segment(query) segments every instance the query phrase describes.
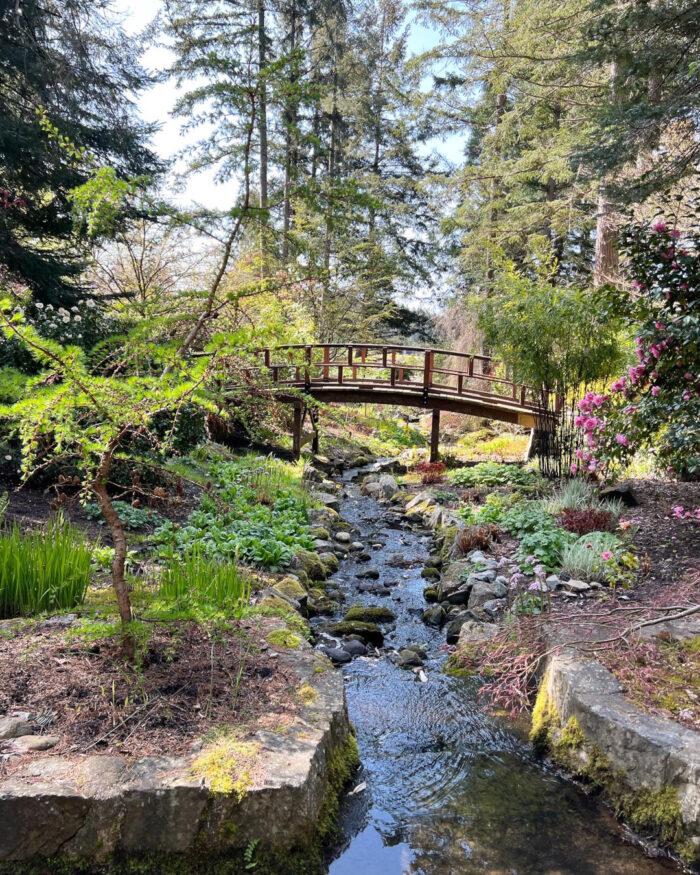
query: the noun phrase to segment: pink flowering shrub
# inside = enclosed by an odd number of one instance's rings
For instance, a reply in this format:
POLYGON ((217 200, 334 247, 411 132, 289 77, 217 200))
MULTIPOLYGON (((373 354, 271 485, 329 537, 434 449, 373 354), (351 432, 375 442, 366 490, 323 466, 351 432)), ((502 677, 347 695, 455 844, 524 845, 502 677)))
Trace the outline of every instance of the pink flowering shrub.
POLYGON ((609 472, 624 465, 639 448, 648 448, 655 454, 658 466, 671 475, 692 479, 700 478, 700 234, 685 233, 660 221, 649 227, 635 225, 624 229, 620 236, 620 247, 626 258, 633 292, 609 287, 602 290, 598 304, 604 314, 623 319, 636 334, 636 362, 603 393, 588 392, 580 402, 574 423, 582 431, 583 447, 577 450, 572 472, 609 472))

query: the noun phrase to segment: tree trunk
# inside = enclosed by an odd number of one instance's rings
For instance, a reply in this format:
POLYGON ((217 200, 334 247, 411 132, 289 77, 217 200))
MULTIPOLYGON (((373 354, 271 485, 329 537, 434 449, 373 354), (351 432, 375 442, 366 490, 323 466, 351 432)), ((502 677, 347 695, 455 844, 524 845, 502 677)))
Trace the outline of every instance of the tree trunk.
POLYGON ((266 38, 265 9, 264 0, 257 0, 258 22, 258 65, 260 78, 259 91, 258 125, 259 133, 259 148, 260 166, 259 170, 260 182, 260 208, 265 209, 268 203, 268 144, 267 121, 267 95, 266 84, 263 77, 263 72, 266 67, 266 38))
MULTIPOLYGON (((285 169, 283 215, 283 258, 285 262, 289 259, 290 251, 290 244, 289 235, 291 227, 292 208, 291 199, 293 167, 297 161, 295 148, 298 98, 295 87, 297 77, 293 72, 290 78, 290 94, 286 99, 284 112, 285 134, 285 169)), ((296 2, 292 2, 289 29, 289 48, 292 58, 292 66, 296 63, 293 53, 297 44, 297 17, 296 2)))
MULTIPOLYGON (((113 456, 123 436, 121 434, 110 442, 102 455, 96 476, 92 484, 92 489, 109 528, 115 552, 112 567, 112 584, 115 591, 119 615, 124 629, 133 619, 130 598, 125 579, 125 565, 127 554, 127 543, 124 525, 114 508, 108 494, 107 481, 111 468, 113 456)), ((125 634, 123 640, 123 654, 130 659, 134 657, 134 641, 132 636, 125 634)))
POLYGON ((601 187, 598 200, 598 210, 596 228, 594 271, 594 285, 597 289, 608 282, 614 282, 618 276, 619 257, 615 244, 616 226, 609 201, 606 196, 604 188, 601 187))

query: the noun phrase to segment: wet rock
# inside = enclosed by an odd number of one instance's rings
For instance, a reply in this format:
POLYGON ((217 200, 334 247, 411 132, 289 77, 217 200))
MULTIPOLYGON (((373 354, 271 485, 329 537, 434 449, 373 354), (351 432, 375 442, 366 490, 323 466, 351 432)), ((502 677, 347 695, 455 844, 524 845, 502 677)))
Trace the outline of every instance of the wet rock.
POLYGON ((436 581, 440 579, 440 573, 437 568, 430 566, 422 569, 421 573, 421 577, 425 579, 430 580, 436 581))
POLYGON ((360 641, 355 639, 350 639, 342 642, 342 649, 348 652, 353 657, 366 655, 367 651, 367 646, 360 641))
POLYGON ((17 717, 2 717, 0 720, 0 740, 11 739, 31 735, 33 731, 32 725, 25 719, 17 717))
POLYGON ((319 648, 324 654, 330 658, 333 663, 337 665, 349 663, 352 659, 352 654, 342 647, 331 647, 323 646, 319 648))
POLYGON ((473 585, 470 583, 464 583, 459 589, 453 590, 446 596, 446 601, 450 606, 463 605, 468 605, 473 585))
POLYGON ((345 622, 358 620, 364 622, 372 622, 370 623, 385 622, 395 620, 395 614, 387 607, 382 605, 378 606, 367 606, 357 605, 350 608, 347 612, 344 618, 345 622))
POLYGON ((323 564, 325 571, 327 577, 339 570, 339 561, 337 556, 331 552, 320 552, 319 558, 323 564))
POLYGON ((360 552, 356 558, 358 562, 366 562, 371 561, 371 554, 370 554, 366 552, 360 552))
POLYGON ((310 617, 323 615, 330 616, 335 612, 335 603, 328 597, 324 597, 318 598, 314 598, 308 597, 306 605, 306 614, 310 617))
POLYGON ((413 667, 421 667, 424 661, 420 653, 413 649, 405 648, 399 651, 396 662, 397 666, 404 668, 413 667))
POLYGON ((330 533, 327 528, 320 526, 311 526, 309 532, 311 536, 318 540, 325 541, 330 541, 331 537, 330 533))
POLYGON ((495 581, 490 582, 476 580, 473 584, 470 594, 468 604, 470 608, 483 606, 487 602, 492 600, 504 598, 507 594, 507 587, 495 581))
POLYGON ((357 468, 364 467, 370 464, 370 460, 366 456, 362 455, 358 455, 358 456, 352 459, 350 463, 350 467, 357 468))
POLYGON ((359 621, 341 621, 343 622, 331 623, 323 627, 323 630, 336 637, 344 637, 350 635, 356 635, 360 637, 362 641, 380 647, 383 645, 384 637, 380 627, 373 623, 367 623, 359 621))
POLYGON ((427 587, 423 591, 423 596, 427 602, 431 603, 436 602, 440 600, 440 592, 437 586, 432 585, 427 587))
POLYGON ((350 548, 349 548, 351 552, 359 552, 364 550, 364 543, 357 541, 355 541, 350 544, 350 548))
POLYGON ((327 457, 319 454, 314 454, 311 458, 313 466, 327 473, 331 473, 334 469, 336 467, 333 461, 327 457))
POLYGON ((343 531, 339 531, 335 533, 334 538, 338 543, 350 545, 352 541, 352 537, 349 532, 343 531))
POLYGON ((386 564, 395 568, 407 568, 412 566, 413 561, 402 553, 392 553, 387 557, 386 564))
POLYGON ((444 624, 446 620, 446 613, 443 607, 438 605, 434 607, 429 608, 422 613, 421 618, 426 625, 437 628, 441 628, 444 624))
POLYGON ((311 498, 328 508, 337 512, 339 511, 339 499, 337 496, 327 492, 311 492, 311 498))
POLYGON ((470 612, 464 611, 449 620, 445 626, 446 638, 446 643, 451 645, 457 643, 460 637, 461 631, 465 623, 470 622, 474 622, 473 616, 470 612))
POLYGON ((314 542, 314 548, 316 552, 320 553, 332 551, 335 547, 335 545, 332 541, 328 540, 316 539, 314 542))
POLYGON ((359 592, 374 593, 376 586, 374 583, 368 582, 362 582, 356 587, 359 592))
POLYGON ((439 570, 443 567, 443 560, 439 555, 435 554, 430 556, 429 556, 425 563, 425 567, 433 567, 439 570))
POLYGON ((389 474, 382 474, 379 478, 378 484, 380 497, 384 500, 391 500, 399 490, 399 485, 393 476, 389 474))
POLYGON ((327 590, 326 595, 329 598, 337 602, 341 602, 345 601, 346 597, 344 592, 340 589, 336 588, 332 588, 327 590))
POLYGON ((373 498, 379 498, 381 491, 379 483, 374 481, 365 481, 362 486, 361 489, 362 494, 368 497, 373 498))

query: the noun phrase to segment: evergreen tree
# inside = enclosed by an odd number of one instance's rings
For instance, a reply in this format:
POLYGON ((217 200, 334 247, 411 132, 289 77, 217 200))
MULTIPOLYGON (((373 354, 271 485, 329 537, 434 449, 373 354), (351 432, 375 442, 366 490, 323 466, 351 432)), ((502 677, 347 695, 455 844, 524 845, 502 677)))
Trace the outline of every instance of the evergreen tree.
POLYGON ((159 169, 153 154, 143 145, 151 129, 136 119, 133 109, 133 98, 149 81, 138 63, 137 50, 115 23, 107 0, 41 0, 0 0, 0 264, 16 279, 29 287, 38 301, 58 305, 73 304, 82 294, 80 278, 86 247, 75 229, 69 203, 70 191, 86 180, 86 169, 77 165, 45 132, 39 112, 66 137, 124 175, 152 173, 159 169))

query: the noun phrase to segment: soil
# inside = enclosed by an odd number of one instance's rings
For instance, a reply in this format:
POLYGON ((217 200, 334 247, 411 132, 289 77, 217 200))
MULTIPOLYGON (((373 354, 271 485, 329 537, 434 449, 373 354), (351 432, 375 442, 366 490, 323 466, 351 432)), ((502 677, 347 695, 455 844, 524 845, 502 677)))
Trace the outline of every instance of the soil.
MULTIPOLYGON (((96 753, 119 753, 133 758, 161 754, 175 755, 185 753, 210 730, 233 725, 244 734, 261 728, 276 729, 290 724, 296 712, 295 676, 283 666, 264 637, 276 623, 264 617, 215 631, 188 621, 154 625, 148 642, 138 649, 136 662, 128 664, 120 654, 120 635, 98 638, 80 637, 50 621, 37 624, 4 624, 0 663, 0 713, 29 712, 31 721, 38 718, 46 734, 61 736, 58 746, 39 756, 96 753)), ((15 756, 6 759, 4 769, 11 769, 15 756)), ((3 749, 0 741, 0 769, 3 765, 3 749)))

